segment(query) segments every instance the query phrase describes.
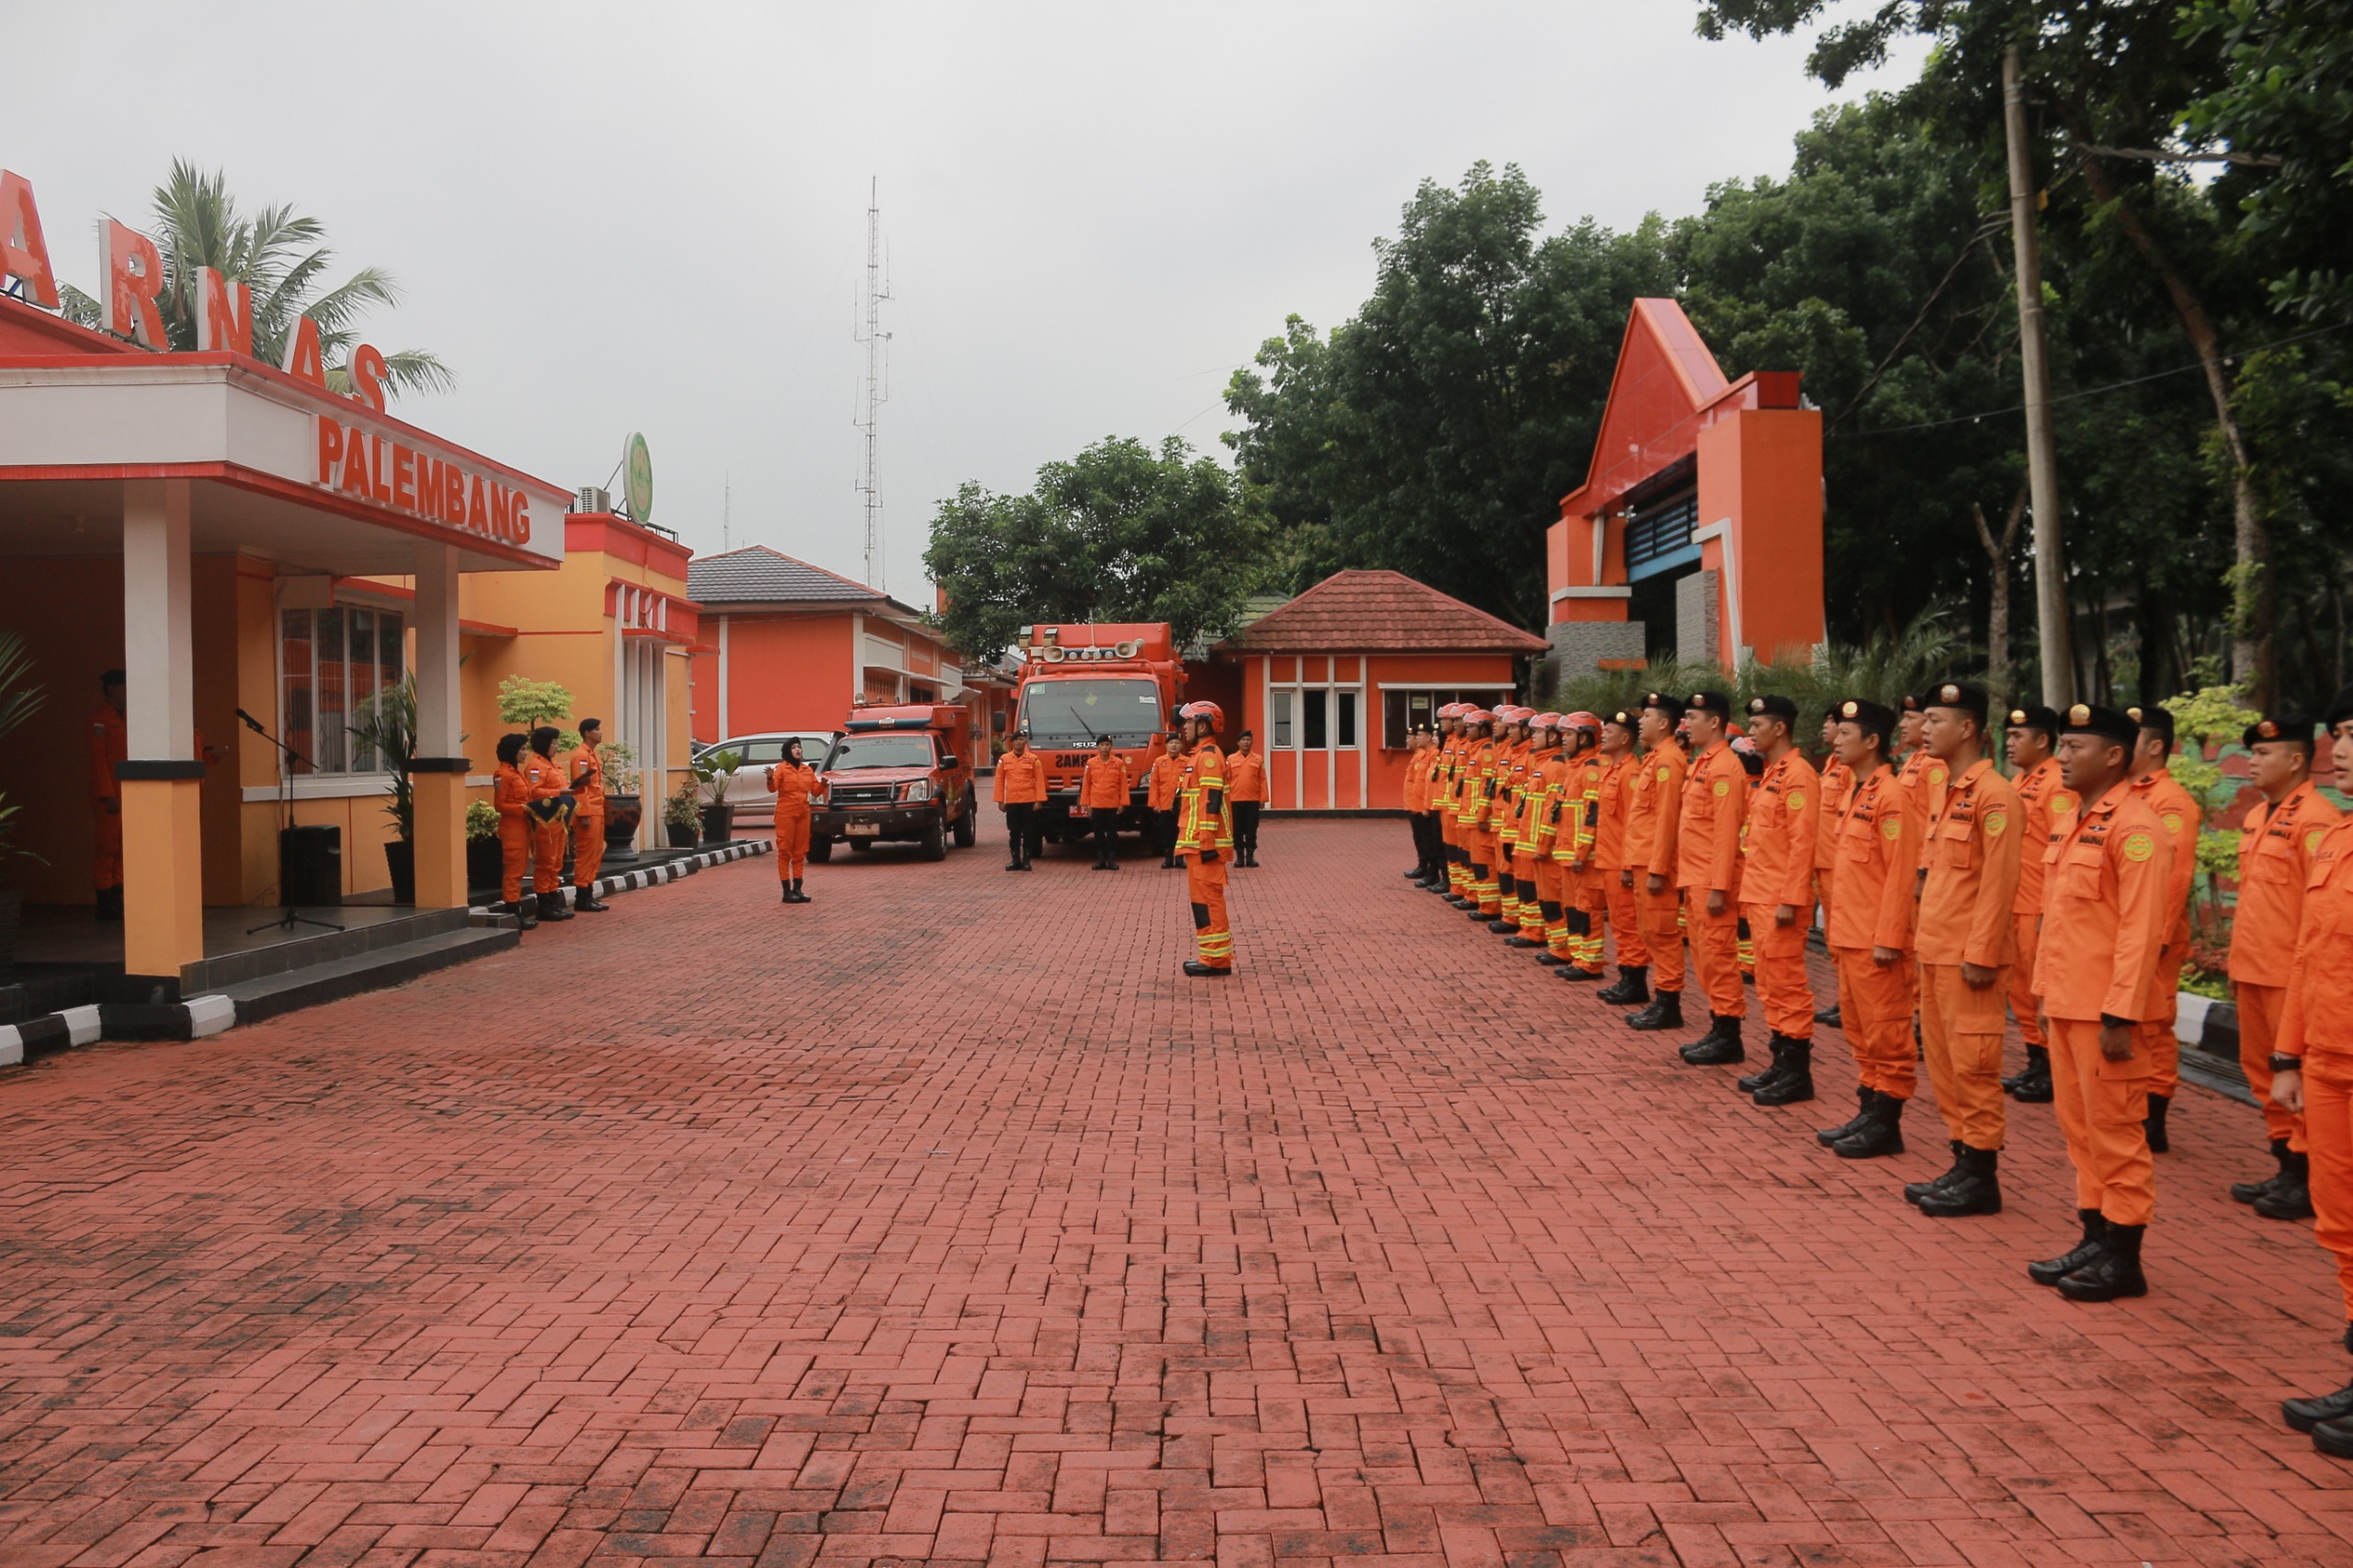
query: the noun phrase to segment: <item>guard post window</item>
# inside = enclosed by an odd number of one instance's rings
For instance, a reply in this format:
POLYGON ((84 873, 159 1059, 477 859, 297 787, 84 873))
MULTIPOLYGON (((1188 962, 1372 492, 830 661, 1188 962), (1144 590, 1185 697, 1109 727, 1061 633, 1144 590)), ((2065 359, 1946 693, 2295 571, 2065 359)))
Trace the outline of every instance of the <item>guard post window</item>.
POLYGON ((284 764, 296 774, 347 775, 381 772, 383 760, 349 733, 350 718, 385 688, 404 679, 404 620, 398 613, 350 606, 281 610, 280 666, 280 724, 286 744, 306 760, 284 764))
POLYGON ((1508 697, 1508 688, 1488 687, 1467 690, 1449 688, 1384 688, 1381 693, 1381 747, 1392 751, 1407 749, 1412 729, 1418 726, 1435 727, 1437 709, 1457 701, 1491 702, 1508 697))

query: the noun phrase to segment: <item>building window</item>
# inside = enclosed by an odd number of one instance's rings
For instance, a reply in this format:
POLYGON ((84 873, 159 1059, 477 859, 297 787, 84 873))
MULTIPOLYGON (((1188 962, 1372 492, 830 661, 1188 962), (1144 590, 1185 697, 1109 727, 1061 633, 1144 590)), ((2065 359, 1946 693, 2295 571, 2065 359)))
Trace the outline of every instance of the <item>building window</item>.
POLYGON ((1630 515, 1625 528, 1625 562, 1630 580, 1638 580, 1699 560, 1699 547, 1692 541, 1698 515, 1696 491, 1686 491, 1640 507, 1630 515))
POLYGON ((296 774, 367 774, 381 771, 381 759, 348 732, 351 715, 372 701, 380 691, 401 681, 404 675, 404 619, 397 613, 339 605, 323 609, 289 609, 281 612, 280 666, 280 726, 287 745, 303 760, 285 764, 296 774))
POLYGON ((1329 745, 1327 692, 1323 688, 1308 688, 1301 693, 1303 709, 1303 748, 1309 750, 1325 750, 1329 745))
POLYGON ((1471 701, 1484 707, 1509 698, 1510 688, 1487 687, 1469 689, 1441 688, 1385 688, 1382 692, 1382 748, 1392 750, 1407 749, 1411 730, 1418 726, 1435 727, 1437 710, 1458 701, 1471 701))
POLYGON ((1293 749, 1295 745, 1294 730, 1294 692, 1285 689, 1269 693, 1269 721, 1272 733, 1271 746, 1277 749, 1293 749))
POLYGON ((1353 750, 1358 746, 1358 706, 1359 694, 1353 690, 1336 690, 1333 695, 1337 707, 1337 748, 1353 750))

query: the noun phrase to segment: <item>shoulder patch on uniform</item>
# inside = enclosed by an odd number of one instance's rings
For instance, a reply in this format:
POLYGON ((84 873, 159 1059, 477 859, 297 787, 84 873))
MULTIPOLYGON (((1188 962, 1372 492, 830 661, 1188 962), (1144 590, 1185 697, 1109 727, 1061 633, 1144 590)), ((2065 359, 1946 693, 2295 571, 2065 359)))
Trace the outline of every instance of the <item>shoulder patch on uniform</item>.
POLYGON ((2162 816, 2163 825, 2169 834, 2178 835, 2182 826, 2182 819, 2180 813, 2174 812, 2168 812, 2162 816))
POLYGON ((1728 794, 1730 786, 1727 780, 1718 779, 1713 782, 1712 790, 1713 794, 1718 797, 1723 797, 1728 794))
POLYGON ((1997 810, 1987 813, 1983 822, 1984 830, 1988 836, 1999 837, 2006 831, 2007 820, 2006 812, 1997 810))
POLYGON ((1902 827, 1900 818, 1891 815, 1881 822, 1880 828, 1882 836, 1892 842, 1901 836, 1902 827))
POLYGON ((2154 847, 2153 840, 2144 833, 2135 833, 2126 835, 2121 846, 2122 852, 2127 858, 2137 863, 2148 860, 2154 855, 2154 847))
POLYGON ((2325 830, 2315 827, 2309 830, 2305 835, 2303 846, 2306 854, 2310 855, 2315 851, 2325 835, 2325 830))
POLYGON ((1670 769, 1665 766, 1661 766, 1656 770, 1655 777, 1657 781, 1664 782, 1670 778, 1670 769))
POLYGON ((2076 801, 2073 796, 2063 791, 2052 798, 2051 810, 2053 815, 2062 815, 2071 813, 2075 809, 2076 801))
POLYGON ((1949 778, 1949 770, 1941 766, 1934 766, 1928 771, 1928 776, 1932 784, 1941 787, 1946 783, 1949 778))
POLYGON ((1790 791, 1787 797, 1788 809, 1793 812, 1802 810, 1806 804, 1804 792, 1800 790, 1790 791))

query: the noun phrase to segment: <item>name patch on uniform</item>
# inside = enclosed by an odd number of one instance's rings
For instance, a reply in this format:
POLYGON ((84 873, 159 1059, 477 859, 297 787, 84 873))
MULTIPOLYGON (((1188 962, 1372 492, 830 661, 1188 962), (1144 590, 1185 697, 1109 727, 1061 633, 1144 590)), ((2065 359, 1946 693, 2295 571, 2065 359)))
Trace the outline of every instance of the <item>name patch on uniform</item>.
POLYGON ((2154 844, 2146 834, 2136 833, 2127 836, 2121 845, 2122 851, 2127 858, 2137 863, 2148 860, 2154 853, 2154 844))
POLYGON ((1984 830, 1988 836, 1998 837, 2006 831, 2006 812, 1999 811, 1988 812, 1983 823, 1984 830))

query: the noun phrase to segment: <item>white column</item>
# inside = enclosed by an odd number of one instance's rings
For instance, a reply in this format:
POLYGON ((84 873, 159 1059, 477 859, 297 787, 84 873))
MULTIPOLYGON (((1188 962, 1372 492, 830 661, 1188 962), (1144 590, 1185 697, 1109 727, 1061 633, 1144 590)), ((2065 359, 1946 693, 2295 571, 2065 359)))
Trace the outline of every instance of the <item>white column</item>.
POLYGON ((711 738, 714 743, 727 738, 732 734, 730 703, 730 617, 722 614, 719 619, 718 688, 717 702, 719 733, 711 738))
POLYGON ((427 543, 419 546, 415 582, 415 678, 417 697, 416 754, 422 757, 443 758, 459 756, 462 719, 460 661, 459 554, 456 547, 427 543))
POLYGON ((136 480, 123 483, 124 665, 128 680, 127 727, 129 757, 147 761, 195 761, 190 593, 190 485, 187 480, 136 480))

